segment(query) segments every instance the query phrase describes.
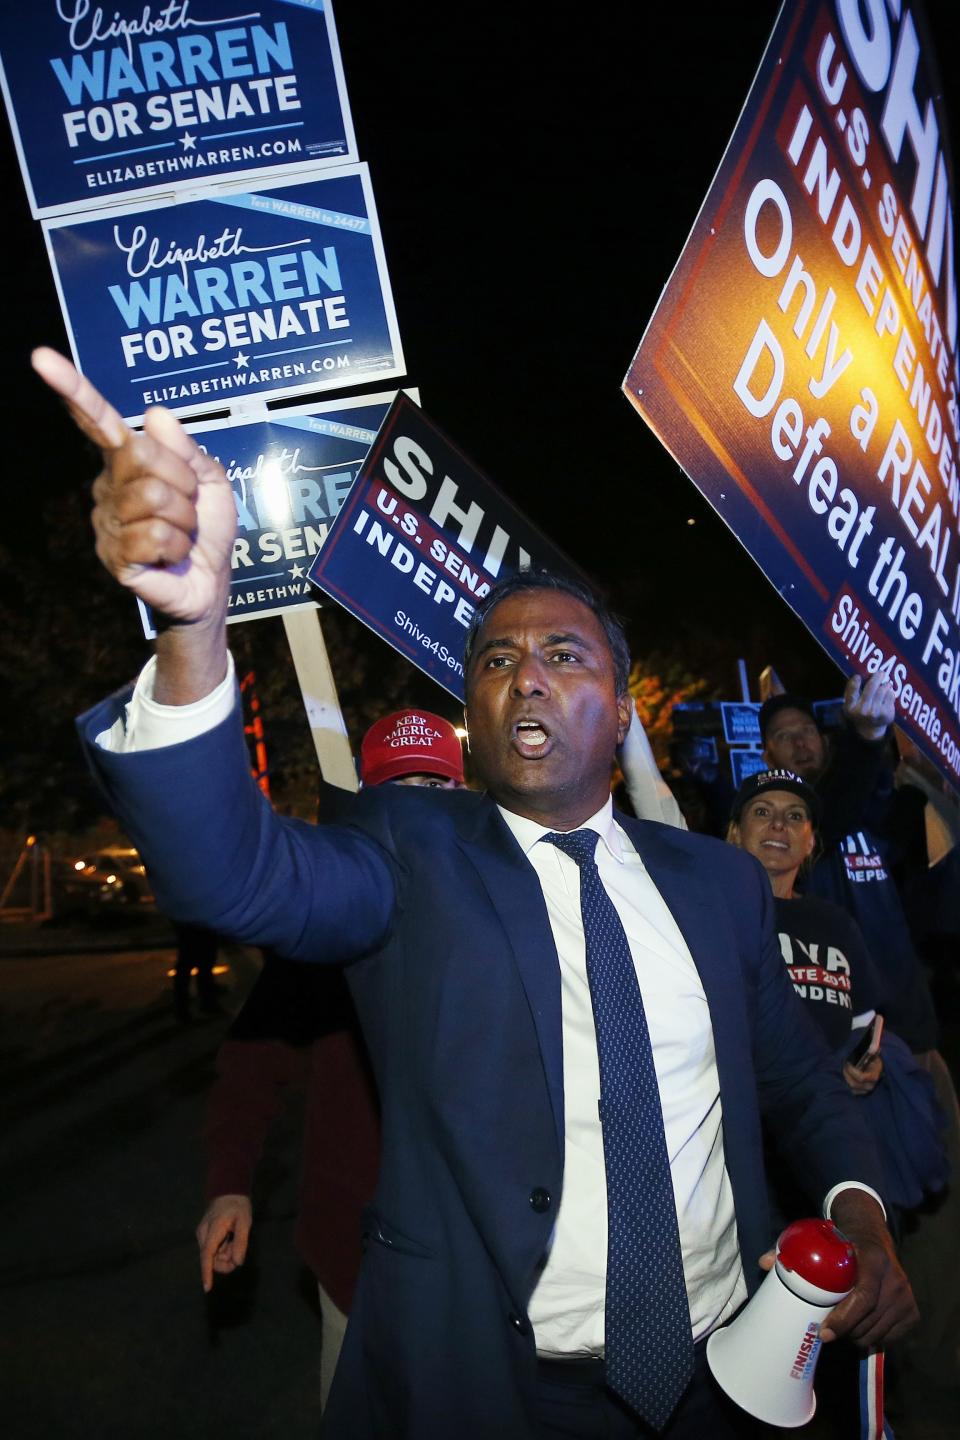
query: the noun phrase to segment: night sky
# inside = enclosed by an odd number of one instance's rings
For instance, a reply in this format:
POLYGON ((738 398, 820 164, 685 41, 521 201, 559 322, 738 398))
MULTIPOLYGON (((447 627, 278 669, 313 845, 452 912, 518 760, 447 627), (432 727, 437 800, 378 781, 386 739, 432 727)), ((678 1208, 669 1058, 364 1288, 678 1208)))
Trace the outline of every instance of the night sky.
MULTIPOLYGON (((753 672, 770 660, 790 684, 836 694, 837 673, 623 397, 620 382, 718 165, 779 10, 769 0, 702 5, 636 3, 455 5, 446 0, 383 4, 338 0, 336 15, 360 155, 371 168, 410 382, 420 386, 424 408, 547 534, 608 588, 626 619, 635 654, 667 649, 723 672, 733 693, 735 656, 746 654, 753 672)), ((8 545, 36 543, 38 501, 88 480, 93 468, 66 422, 27 371, 27 354, 34 343, 66 344, 38 223, 31 220, 6 128, 2 144, 7 218, 7 358, 4 409, 8 449, 17 457, 8 478, 8 545)), ((928 6, 944 70, 950 3, 928 6)), ((64 603, 76 603, 63 574, 64 603)))

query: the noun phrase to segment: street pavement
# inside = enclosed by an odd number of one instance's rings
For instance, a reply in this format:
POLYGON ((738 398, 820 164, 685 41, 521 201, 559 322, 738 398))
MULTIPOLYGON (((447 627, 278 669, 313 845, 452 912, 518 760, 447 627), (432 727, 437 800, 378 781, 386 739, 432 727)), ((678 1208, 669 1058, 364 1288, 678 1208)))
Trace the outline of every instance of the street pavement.
MULTIPOLYGON (((61 937, 73 953, 49 954, 27 933, 0 936, 0 1340, 0 1425, 8 1440, 110 1440, 272 1437, 300 1440, 317 1434, 319 1330, 314 1291, 291 1246, 300 1116, 295 1105, 275 1136, 260 1178, 252 1259, 232 1277, 221 1277, 211 1299, 201 1295, 194 1230, 203 1208, 200 1129, 215 1053, 229 1015, 183 1025, 174 1020, 168 975, 175 951, 135 934, 139 949, 105 950, 103 934, 91 934, 86 950, 72 948, 82 936, 61 937)), ((256 974, 256 953, 230 949, 227 1007, 235 1010, 256 974)))
MULTIPOLYGON (((232 946, 219 957, 228 965, 223 1016, 181 1024, 174 1019, 169 975, 175 954, 168 925, 149 911, 117 922, 59 928, 0 925, 0 1425, 8 1440, 308 1440, 318 1435, 319 1331, 315 1287, 292 1246, 302 1109, 294 1100, 274 1135, 259 1174, 252 1255, 240 1272, 219 1279, 211 1298, 201 1293, 194 1230, 203 1208, 200 1131, 218 1043, 258 971, 257 953, 232 946)), ((955 1440, 960 1434, 957 1394, 914 1388, 894 1427, 899 1440, 955 1440)), ((855 1440, 856 1429, 839 1428, 824 1404, 815 1431, 820 1440, 855 1440)), ((949 1054, 957 1060, 956 1016, 948 1031, 949 1054)))

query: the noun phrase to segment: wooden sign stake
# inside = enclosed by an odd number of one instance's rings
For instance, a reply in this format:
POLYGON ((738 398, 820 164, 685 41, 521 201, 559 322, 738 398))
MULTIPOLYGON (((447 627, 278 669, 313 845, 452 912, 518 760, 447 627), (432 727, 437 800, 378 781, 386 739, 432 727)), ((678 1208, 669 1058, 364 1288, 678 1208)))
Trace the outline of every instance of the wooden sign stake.
POLYGON ((319 611, 306 608, 285 610, 282 617, 323 779, 329 783, 354 792, 358 789, 358 781, 321 626, 319 611))

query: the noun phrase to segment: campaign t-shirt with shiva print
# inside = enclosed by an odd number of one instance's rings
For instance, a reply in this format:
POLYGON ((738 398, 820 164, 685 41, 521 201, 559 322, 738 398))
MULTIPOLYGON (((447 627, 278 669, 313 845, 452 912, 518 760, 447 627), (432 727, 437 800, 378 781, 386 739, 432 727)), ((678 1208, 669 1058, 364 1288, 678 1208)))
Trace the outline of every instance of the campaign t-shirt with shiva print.
POLYGON ((839 1049, 849 1037, 854 1018, 870 1011, 884 1012, 882 986, 858 928, 847 912, 831 902, 812 895, 792 899, 775 899, 775 915, 781 950, 796 991, 821 1029, 831 1049, 839 1049))

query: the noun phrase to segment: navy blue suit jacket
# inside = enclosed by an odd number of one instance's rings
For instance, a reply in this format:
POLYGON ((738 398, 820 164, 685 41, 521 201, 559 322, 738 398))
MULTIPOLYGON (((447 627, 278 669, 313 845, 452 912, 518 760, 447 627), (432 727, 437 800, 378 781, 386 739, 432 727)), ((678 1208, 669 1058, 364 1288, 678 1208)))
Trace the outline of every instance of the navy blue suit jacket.
MULTIPOLYGON (((383 1155, 361 1278, 327 1415, 325 1434, 388 1440, 527 1440, 534 1435, 535 1351, 526 1309, 551 1235, 563 1181, 563 1080, 559 965, 539 881, 490 799, 482 795, 384 787, 360 795, 351 826, 313 826, 276 817, 250 779, 237 715, 204 737, 167 749, 124 757, 90 748, 92 763, 125 827, 145 857, 159 902, 170 914, 302 960, 344 962, 375 1070, 383 1109, 383 1155)), ((881 1186, 875 1158, 845 1085, 829 1072, 827 1051, 792 990, 773 930, 770 885, 757 862, 730 846, 656 824, 620 819, 689 943, 710 1007, 722 1099, 724 1144, 745 1270, 754 1285, 757 1259, 770 1242, 759 1130, 761 1109, 774 1115, 813 1198, 845 1178, 881 1186)), ((88 743, 119 714, 119 696, 81 719, 88 743)))

